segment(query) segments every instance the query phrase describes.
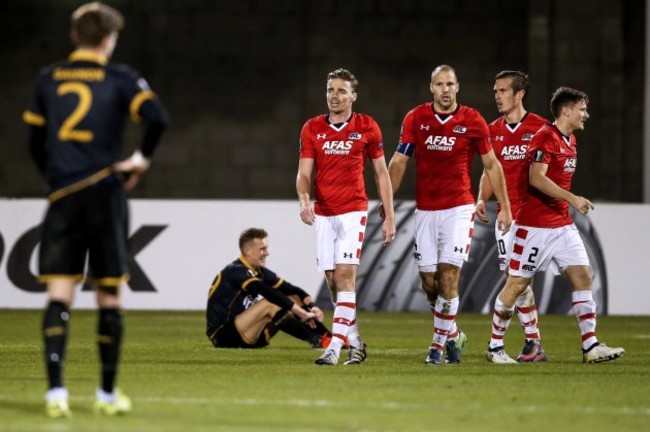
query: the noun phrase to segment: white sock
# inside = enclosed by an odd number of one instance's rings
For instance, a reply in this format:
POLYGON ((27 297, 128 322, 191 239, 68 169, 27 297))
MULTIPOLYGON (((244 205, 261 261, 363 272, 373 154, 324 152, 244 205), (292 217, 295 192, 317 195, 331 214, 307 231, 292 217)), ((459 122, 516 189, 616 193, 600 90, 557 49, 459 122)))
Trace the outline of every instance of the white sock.
POLYGON ((450 330, 454 324, 459 304, 459 298, 457 297, 447 300, 438 295, 435 306, 434 321, 434 332, 432 340, 431 347, 440 351, 444 351, 445 344, 450 330))
POLYGON ((55 400, 59 399, 68 400, 69 396, 68 390, 64 387, 55 387, 48 390, 45 397, 47 402, 48 401, 55 400))
POLYGON ((333 317, 332 333, 333 337, 327 349, 332 349, 338 354, 348 335, 351 325, 355 319, 356 311, 356 292, 341 292, 337 294, 337 302, 333 317))
POLYGON ((596 335, 596 304, 593 298, 592 293, 589 289, 588 291, 574 291, 572 294, 573 310, 578 322, 582 338, 582 348, 585 350, 589 348, 594 344, 598 342, 596 335))
POLYGON ((538 315, 533 292, 529 284, 526 289, 517 299, 515 305, 517 314, 525 333, 525 339, 541 339, 538 323, 538 315))
POLYGON ((505 306, 497 295, 495 302, 492 324, 492 333, 488 348, 492 349, 504 346, 504 342, 503 340, 514 311, 514 307, 509 307, 505 306))
POLYGON ((103 389, 99 388, 96 392, 96 399, 105 402, 109 403, 113 403, 115 398, 115 394, 114 392, 110 393, 105 392, 103 389))

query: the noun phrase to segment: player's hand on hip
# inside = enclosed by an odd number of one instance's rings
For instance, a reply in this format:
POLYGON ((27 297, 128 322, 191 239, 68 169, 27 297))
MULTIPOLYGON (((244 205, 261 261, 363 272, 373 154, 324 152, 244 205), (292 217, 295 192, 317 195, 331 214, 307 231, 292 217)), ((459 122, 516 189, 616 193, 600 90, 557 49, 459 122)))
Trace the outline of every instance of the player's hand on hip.
POLYGON ((315 221, 316 220, 315 215, 313 208, 313 204, 309 203, 305 204, 301 203, 300 208, 300 215, 301 219, 304 223, 309 225, 313 225, 315 221))
POLYGON ((482 222, 487 223, 489 222, 489 218, 487 216, 487 207, 485 201, 481 199, 479 199, 476 204, 475 209, 476 216, 482 221, 482 222))
POLYGON ((123 187, 127 190, 132 190, 138 183, 141 177, 149 167, 150 163, 148 159, 144 157, 140 151, 136 150, 131 157, 115 163, 113 164, 112 168, 114 172, 122 174, 124 178, 123 187))

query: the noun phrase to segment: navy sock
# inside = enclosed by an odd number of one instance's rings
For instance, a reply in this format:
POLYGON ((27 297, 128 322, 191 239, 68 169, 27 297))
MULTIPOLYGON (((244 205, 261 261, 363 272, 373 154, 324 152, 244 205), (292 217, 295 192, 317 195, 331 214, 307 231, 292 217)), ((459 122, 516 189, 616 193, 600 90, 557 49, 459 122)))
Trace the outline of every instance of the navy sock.
POLYGON ((69 307, 62 302, 58 301, 51 301, 46 308, 44 314, 42 324, 42 332, 44 343, 44 349, 46 368, 49 384, 49 388, 59 387, 63 387, 63 383, 62 379, 64 360, 67 338, 69 314, 69 307))
POLYGON ((119 309, 100 309, 98 322, 97 339, 101 363, 102 383, 102 390, 108 393, 113 393, 117 372, 123 332, 123 322, 122 315, 119 309))

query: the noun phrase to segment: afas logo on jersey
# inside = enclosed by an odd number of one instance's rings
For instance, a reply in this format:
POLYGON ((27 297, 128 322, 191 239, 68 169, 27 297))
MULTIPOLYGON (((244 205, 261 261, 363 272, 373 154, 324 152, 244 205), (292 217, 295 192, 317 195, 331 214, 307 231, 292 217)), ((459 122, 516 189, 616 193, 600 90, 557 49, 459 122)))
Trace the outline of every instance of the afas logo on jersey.
POLYGON ((577 159, 575 158, 568 158, 565 160, 564 167, 564 172, 575 172, 576 167, 577 163, 577 159))
POLYGON ((322 149, 325 155, 348 155, 353 146, 353 142, 351 140, 347 141, 334 140, 330 141, 323 142, 322 149))
POLYGON ((427 146, 427 150, 447 151, 451 151, 456 141, 456 137, 434 136, 430 135, 425 141, 425 145, 427 146))
POLYGON ((466 133, 467 129, 466 127, 460 126, 456 126, 453 130, 454 133, 466 133))
POLYGON ((504 146, 501 151, 500 155, 503 160, 518 160, 525 159, 527 149, 528 145, 522 145, 504 146))

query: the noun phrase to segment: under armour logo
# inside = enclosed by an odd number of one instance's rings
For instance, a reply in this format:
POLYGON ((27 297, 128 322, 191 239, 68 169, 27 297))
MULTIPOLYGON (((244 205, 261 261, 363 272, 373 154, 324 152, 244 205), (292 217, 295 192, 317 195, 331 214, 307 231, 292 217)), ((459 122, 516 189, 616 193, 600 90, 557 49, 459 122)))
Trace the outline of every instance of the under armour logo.
POLYGON ((494 139, 496 141, 502 141, 504 140, 504 136, 495 136, 494 139))
POLYGON ((348 253, 344 252, 343 255, 344 258, 352 258, 353 256, 353 254, 352 253, 348 253))
POLYGON ((317 139, 325 139, 327 135, 324 133, 322 134, 317 134, 317 139))
POLYGON ((454 247, 454 252, 459 252, 463 253, 464 248, 462 247, 454 247))
POLYGON ((430 125, 426 125, 422 124, 420 126, 420 130, 426 130, 428 131, 430 129, 430 125))

